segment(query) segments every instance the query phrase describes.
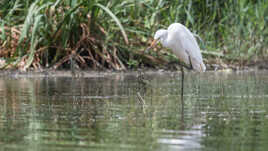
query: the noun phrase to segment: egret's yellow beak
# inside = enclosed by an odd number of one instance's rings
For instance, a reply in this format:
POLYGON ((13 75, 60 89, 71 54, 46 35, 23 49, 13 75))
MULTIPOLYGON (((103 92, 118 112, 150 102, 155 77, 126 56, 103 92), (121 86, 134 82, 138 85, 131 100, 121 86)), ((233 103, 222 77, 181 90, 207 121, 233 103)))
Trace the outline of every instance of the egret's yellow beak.
POLYGON ((153 40, 153 41, 150 46, 152 48, 157 44, 158 40, 157 39, 153 40))
POLYGON ((152 48, 155 47, 156 43, 157 45, 158 39, 157 39, 153 40, 153 42, 151 44, 146 50, 147 51, 152 48))

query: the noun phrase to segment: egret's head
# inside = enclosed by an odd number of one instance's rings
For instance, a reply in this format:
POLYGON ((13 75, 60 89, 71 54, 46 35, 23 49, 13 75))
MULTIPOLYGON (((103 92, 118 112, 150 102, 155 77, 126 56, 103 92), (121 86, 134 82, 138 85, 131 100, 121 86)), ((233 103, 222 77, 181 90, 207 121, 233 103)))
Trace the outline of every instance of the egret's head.
POLYGON ((166 39, 167 35, 167 30, 163 29, 161 29, 159 30, 155 33, 153 42, 151 44, 150 48, 152 48, 160 41, 162 44, 165 39, 166 39))
POLYGON ((162 29, 159 30, 158 29, 154 36, 155 41, 156 40, 160 40, 166 37, 167 31, 168 30, 162 29))

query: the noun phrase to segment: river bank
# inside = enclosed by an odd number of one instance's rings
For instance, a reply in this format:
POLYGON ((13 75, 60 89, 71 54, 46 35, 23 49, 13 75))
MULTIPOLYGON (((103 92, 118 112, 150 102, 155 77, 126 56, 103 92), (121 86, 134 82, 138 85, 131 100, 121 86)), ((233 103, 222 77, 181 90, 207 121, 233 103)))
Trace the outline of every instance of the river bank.
POLYGON ((220 70, 224 69, 241 70, 254 67, 267 69, 268 48, 267 26, 265 26, 267 21, 266 12, 268 4, 265 0, 253 1, 222 1, 218 0, 198 1, 138 1, 126 0, 110 1, 106 0, 57 1, 53 0, 41 1, 15 1, 5 0, 0 2, 1 9, 0 14, 0 65, 4 57, 7 64, 0 66, 0 69, 16 69, 26 71, 34 69, 41 70, 45 68, 58 69, 70 69, 75 67, 85 70, 104 70, 108 69, 113 70, 122 70, 137 69, 146 67, 156 69, 169 69, 174 67, 169 63, 176 61, 176 57, 169 51, 164 50, 160 45, 152 51, 148 52, 143 52, 151 43, 155 33, 159 29, 165 29, 174 22, 178 22, 186 26, 194 35, 198 35, 197 38, 205 63, 209 70, 220 70))
MULTIPOLYGON (((105 77, 123 75, 130 75, 137 76, 145 74, 147 75, 160 74, 169 74, 180 73, 180 71, 179 66, 173 64, 165 68, 157 69, 149 68, 145 68, 130 70, 132 69, 126 70, 117 71, 115 70, 91 70, 93 69, 81 70, 77 69, 73 70, 56 70, 52 69, 32 70, 25 71, 17 70, 0 70, 0 77, 16 77, 14 78, 21 77, 29 77, 27 78, 36 77, 74 77, 78 78, 85 77, 83 78, 101 77, 105 77)), ((234 72, 238 73, 245 72, 266 72, 268 69, 268 65, 264 62, 262 62, 258 64, 252 64, 248 66, 238 67, 240 66, 230 65, 225 65, 227 66, 219 65, 215 64, 207 65, 207 69, 209 69, 204 73, 212 73, 216 72, 221 73, 230 73, 234 72)), ((187 70, 184 71, 189 72, 193 72, 195 71, 185 69, 187 70)))

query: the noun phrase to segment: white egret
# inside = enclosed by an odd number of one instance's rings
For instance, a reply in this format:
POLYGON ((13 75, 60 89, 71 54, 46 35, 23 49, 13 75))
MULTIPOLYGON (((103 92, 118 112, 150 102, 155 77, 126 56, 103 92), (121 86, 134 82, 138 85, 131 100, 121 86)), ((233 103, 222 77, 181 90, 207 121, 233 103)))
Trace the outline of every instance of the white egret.
POLYGON ((152 48, 160 41, 161 44, 165 47, 170 48, 173 52, 183 64, 180 63, 181 67, 182 75, 182 99, 183 97, 183 88, 184 74, 183 67, 185 67, 189 69, 192 69, 199 72, 205 72, 206 68, 206 66, 204 65, 202 57, 199 46, 194 36, 188 28, 183 25, 179 23, 174 23, 169 26, 167 30, 165 29, 161 29, 156 32, 154 36, 154 40, 151 45, 148 49, 152 48))

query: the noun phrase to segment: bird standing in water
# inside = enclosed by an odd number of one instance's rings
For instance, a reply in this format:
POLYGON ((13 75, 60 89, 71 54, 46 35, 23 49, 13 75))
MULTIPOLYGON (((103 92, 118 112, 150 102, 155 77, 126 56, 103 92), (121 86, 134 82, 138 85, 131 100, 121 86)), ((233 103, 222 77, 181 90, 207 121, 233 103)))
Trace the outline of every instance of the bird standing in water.
POLYGON ((151 45, 147 49, 147 50, 153 48, 160 40, 160 42, 163 46, 168 48, 172 50, 173 52, 178 58, 182 63, 180 63, 181 67, 182 77, 182 87, 181 96, 183 100, 183 90, 184 76, 184 72, 183 67, 187 68, 188 69, 192 69, 199 72, 205 72, 206 68, 206 66, 204 65, 202 57, 199 46, 194 36, 188 28, 183 25, 179 23, 174 23, 169 26, 167 30, 165 29, 161 29, 156 32, 154 36, 154 39, 151 45))

